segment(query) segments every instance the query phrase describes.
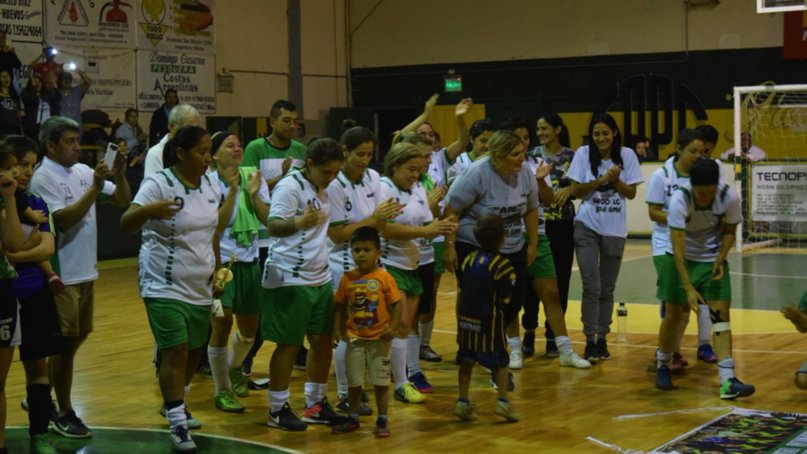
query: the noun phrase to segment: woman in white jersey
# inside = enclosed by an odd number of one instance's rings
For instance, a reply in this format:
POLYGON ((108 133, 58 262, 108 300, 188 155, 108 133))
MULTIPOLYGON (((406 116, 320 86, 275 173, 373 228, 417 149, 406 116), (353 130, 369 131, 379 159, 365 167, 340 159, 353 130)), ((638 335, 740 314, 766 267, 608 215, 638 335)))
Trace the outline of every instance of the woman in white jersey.
POLYGON ((220 261, 224 264, 232 263, 233 281, 225 287, 220 299, 222 310, 211 319, 212 329, 207 351, 214 384, 214 402, 216 407, 225 412, 243 412, 244 407, 235 396, 245 397, 250 394, 240 366, 256 338, 264 292, 260 285, 260 266, 258 262, 258 228, 267 222, 270 198, 268 187, 264 184, 256 167, 240 167, 243 161, 244 151, 237 136, 227 131, 220 131, 212 135, 212 148, 211 177, 217 183, 225 197, 222 207, 222 217, 227 219, 227 226, 220 239, 220 261), (238 328, 233 335, 231 348, 228 355, 227 345, 232 327, 234 313, 238 328))
MULTIPOLYGON (((344 273, 355 267, 350 249, 349 239, 355 230, 364 226, 371 226, 382 232, 388 219, 394 218, 400 209, 400 205, 392 199, 380 200, 380 174, 368 166, 372 160, 377 140, 373 132, 364 127, 356 126, 346 131, 340 139, 346 158, 338 175, 330 184, 327 189, 330 205, 330 216, 328 228, 328 234, 331 244, 329 258, 329 264, 335 289, 344 273)), ((348 411, 347 398, 348 387, 345 354, 347 349, 347 339, 340 339, 334 351, 334 364, 339 400, 337 408, 348 411)), ((373 412, 369 406, 363 403, 360 414, 368 415, 373 412)))
POLYGON ((512 352, 521 348, 518 332, 518 314, 524 302, 528 280, 528 265, 534 261, 538 243, 538 186, 536 176, 525 163, 525 148, 520 138, 512 131, 497 131, 488 142, 489 155, 476 161, 455 180, 449 189, 444 214, 446 218, 459 217, 460 222, 455 244, 454 238, 446 238, 446 248, 443 258, 444 265, 450 270, 457 270, 467 254, 480 247, 473 234, 473 228, 477 220, 486 213, 501 216, 505 223, 505 243, 500 252, 511 261, 517 276, 511 300, 505 311, 505 323, 512 360, 512 352))
POLYGON ((450 186, 457 177, 461 173, 475 161, 487 154, 488 149, 487 143, 496 131, 492 121, 486 118, 474 122, 470 129, 470 150, 459 155, 456 160, 446 171, 446 184, 450 186))
POLYGON ((166 144, 166 168, 146 178, 129 208, 122 216, 120 224, 122 232, 131 234, 142 228, 142 243, 139 256, 139 283, 154 338, 162 355, 162 364, 159 370, 159 381, 174 448, 181 452, 192 452, 197 448, 188 431, 190 416, 185 407, 184 399, 207 338, 214 281, 214 272, 218 266, 218 237, 226 222, 220 222, 219 211, 221 192, 219 185, 206 174, 211 161, 211 138, 204 129, 196 126, 184 126, 166 144))
MULTIPOLYGON (((667 224, 669 205, 672 195, 677 188, 689 182, 689 173, 694 163, 700 159, 708 158, 702 135, 695 129, 683 129, 678 133, 676 153, 651 175, 648 185, 647 200, 649 217, 654 222, 651 239, 654 265, 658 276, 671 268, 672 256, 666 255, 666 249, 670 242, 670 235, 667 224)), ((688 365, 680 352, 680 343, 689 320, 690 312, 688 307, 677 305, 668 305, 661 301, 662 309, 662 320, 659 333, 660 343, 666 342, 667 337, 675 338, 671 366, 673 370, 682 369, 688 365)), ((715 354, 710 344, 711 326, 708 305, 702 304, 698 316, 699 357, 705 357, 710 352, 712 358, 715 354)))
POLYGON ((582 200, 575 221, 575 247, 583 285, 582 308, 582 319, 587 342, 584 356, 589 361, 609 358, 606 336, 610 331, 613 308, 613 293, 621 264, 627 232, 627 201, 635 198, 637 185, 643 181, 641 170, 636 155, 631 149, 621 146, 621 135, 615 120, 606 113, 594 114, 588 130, 590 144, 582 147, 577 150, 567 175, 571 182, 571 195, 582 200))
POLYGON ((394 145, 386 155, 384 175, 381 180, 381 199, 385 200, 391 198, 404 206, 399 215, 386 226, 382 240, 382 263, 394 278, 404 297, 398 336, 391 343, 391 367, 395 380, 395 398, 403 402, 420 403, 425 399, 410 381, 407 371, 407 364, 415 365, 419 360, 419 340, 417 336, 417 315, 420 295, 424 292, 418 272, 420 261, 420 238, 431 238, 453 231, 455 224, 442 220, 434 220, 429 206, 428 195, 418 180, 424 165, 423 151, 413 144, 404 142, 394 145), (415 342, 407 341, 414 335, 415 342))
POLYGON ((341 170, 345 156, 340 144, 332 139, 319 139, 308 145, 305 168, 292 170, 278 182, 272 193, 272 201, 267 228, 271 236, 276 238, 269 248, 263 276, 263 287, 267 289, 266 301, 261 310, 260 336, 277 344, 270 363, 270 410, 267 426, 290 431, 302 431, 307 429, 307 423, 340 424, 348 419, 337 415, 326 399, 328 375, 332 356, 332 334, 334 321, 333 282, 329 267, 328 228, 330 205, 327 188, 341 170), (297 353, 307 336, 310 348, 307 360, 305 391, 305 406, 302 421, 292 410, 289 404, 291 374, 297 353))

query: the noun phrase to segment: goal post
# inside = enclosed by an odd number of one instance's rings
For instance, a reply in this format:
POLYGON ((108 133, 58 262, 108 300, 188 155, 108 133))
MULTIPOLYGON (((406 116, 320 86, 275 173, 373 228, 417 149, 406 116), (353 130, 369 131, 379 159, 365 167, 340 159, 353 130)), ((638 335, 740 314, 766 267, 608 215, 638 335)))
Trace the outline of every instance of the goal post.
POLYGON ((740 195, 743 211, 743 222, 738 226, 737 239, 737 250, 741 251, 778 244, 789 246, 799 246, 801 240, 807 239, 807 84, 792 85, 767 85, 734 87, 734 125, 733 130, 735 187, 740 195))

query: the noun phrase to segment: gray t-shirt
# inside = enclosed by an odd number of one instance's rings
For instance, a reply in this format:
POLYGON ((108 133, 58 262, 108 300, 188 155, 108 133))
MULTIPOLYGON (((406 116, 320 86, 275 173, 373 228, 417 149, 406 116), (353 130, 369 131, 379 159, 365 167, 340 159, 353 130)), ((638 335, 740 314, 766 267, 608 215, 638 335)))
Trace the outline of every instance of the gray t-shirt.
POLYGON ((537 182, 528 165, 522 165, 520 173, 504 177, 496 172, 489 157, 485 156, 474 162, 453 182, 446 197, 446 203, 461 213, 457 237, 459 241, 479 246, 473 234, 474 224, 483 214, 495 214, 503 219, 505 226, 505 242, 500 252, 508 255, 521 250, 525 243, 523 217, 526 213, 539 207, 537 182))

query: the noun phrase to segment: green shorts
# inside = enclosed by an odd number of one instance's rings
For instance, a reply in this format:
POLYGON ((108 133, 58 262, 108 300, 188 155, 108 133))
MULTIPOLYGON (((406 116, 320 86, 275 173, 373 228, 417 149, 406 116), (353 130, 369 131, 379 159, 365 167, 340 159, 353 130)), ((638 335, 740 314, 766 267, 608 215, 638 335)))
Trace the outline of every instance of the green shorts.
POLYGON ((419 296, 423 293, 423 288, 422 283, 418 274, 418 270, 405 270, 393 267, 394 266, 385 265, 385 269, 391 274, 400 290, 406 292, 408 295, 419 296))
POLYGON ((549 241, 545 236, 543 240, 539 240, 537 248, 536 258, 528 268, 528 274, 531 279, 549 279, 557 277, 552 253, 549 241))
POLYGON ((432 244, 434 251, 434 258, 435 262, 434 275, 442 275, 445 271, 444 267, 442 263, 442 258, 444 254, 445 244, 444 240, 439 242, 433 242, 432 244))
POLYGON ((239 262, 234 263, 231 270, 233 274, 233 280, 227 284, 220 299, 223 307, 231 308, 235 314, 258 314, 263 300, 264 290, 261 286, 261 273, 258 261, 249 263, 239 262))
POLYGON ((334 314, 333 285, 331 281, 318 287, 300 286, 288 286, 265 290, 265 299, 266 303, 262 305, 260 331, 262 338, 282 345, 302 345, 306 334, 329 334, 333 332, 334 314))
MULTIPOLYGON (((724 263, 723 277, 719 280, 713 280, 713 262, 698 262, 686 260, 686 265, 691 283, 706 301, 731 301, 731 287, 728 262, 724 263)), ((658 279, 657 298, 669 304, 687 305, 686 292, 683 287, 676 269, 673 255, 654 256, 654 263, 657 269, 658 279)))
POLYGON ((178 300, 163 298, 145 298, 144 300, 149 321, 155 341, 160 351, 187 343, 189 351, 202 346, 206 343, 211 317, 211 310, 209 305, 202 306, 192 305, 178 300))

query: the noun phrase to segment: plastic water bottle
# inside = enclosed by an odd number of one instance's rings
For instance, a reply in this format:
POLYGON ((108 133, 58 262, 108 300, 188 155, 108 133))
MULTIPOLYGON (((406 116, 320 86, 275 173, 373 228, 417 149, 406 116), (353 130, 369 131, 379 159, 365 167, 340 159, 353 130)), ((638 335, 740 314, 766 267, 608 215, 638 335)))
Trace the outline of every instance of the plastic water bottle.
POLYGON ((619 302, 617 309, 617 338, 618 342, 623 343, 627 342, 627 317, 628 313, 626 305, 624 302, 619 302))

